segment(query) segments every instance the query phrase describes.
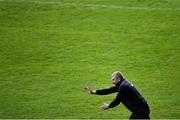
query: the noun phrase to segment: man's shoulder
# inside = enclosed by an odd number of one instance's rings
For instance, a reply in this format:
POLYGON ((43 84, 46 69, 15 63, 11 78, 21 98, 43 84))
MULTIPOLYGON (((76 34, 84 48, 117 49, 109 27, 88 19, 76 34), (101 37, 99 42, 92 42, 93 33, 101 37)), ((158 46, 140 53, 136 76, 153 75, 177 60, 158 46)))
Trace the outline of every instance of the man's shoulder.
POLYGON ((132 84, 127 80, 123 80, 120 86, 129 86, 127 85, 132 84))
POLYGON ((119 88, 120 89, 121 87, 121 89, 130 87, 132 84, 127 80, 123 80, 120 85, 119 88))

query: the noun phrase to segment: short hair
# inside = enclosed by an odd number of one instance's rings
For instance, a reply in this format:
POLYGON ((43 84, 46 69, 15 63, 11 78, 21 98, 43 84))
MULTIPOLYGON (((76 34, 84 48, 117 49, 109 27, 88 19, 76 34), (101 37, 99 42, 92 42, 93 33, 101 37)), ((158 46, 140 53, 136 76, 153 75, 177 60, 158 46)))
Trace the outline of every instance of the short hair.
POLYGON ((122 80, 124 79, 121 73, 122 72, 116 71, 112 73, 112 78, 114 76, 122 80))

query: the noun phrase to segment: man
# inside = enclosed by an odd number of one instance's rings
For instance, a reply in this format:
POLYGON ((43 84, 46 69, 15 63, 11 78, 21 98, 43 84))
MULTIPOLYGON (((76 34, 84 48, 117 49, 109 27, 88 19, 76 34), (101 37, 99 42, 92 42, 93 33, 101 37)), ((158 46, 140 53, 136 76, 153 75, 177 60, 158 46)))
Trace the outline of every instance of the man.
POLYGON ((145 99, 144 98, 133 85, 128 81, 123 78, 122 74, 118 71, 117 71, 112 74, 112 83, 116 86, 111 87, 107 89, 98 90, 94 90, 89 87, 86 87, 84 88, 87 93, 92 94, 101 95, 105 95, 113 93, 118 92, 116 98, 109 104, 104 103, 101 107, 102 110, 106 110, 110 108, 112 108, 116 106, 122 102, 122 103, 126 108, 132 112, 130 119, 150 119, 149 115, 150 113, 149 107, 145 99))

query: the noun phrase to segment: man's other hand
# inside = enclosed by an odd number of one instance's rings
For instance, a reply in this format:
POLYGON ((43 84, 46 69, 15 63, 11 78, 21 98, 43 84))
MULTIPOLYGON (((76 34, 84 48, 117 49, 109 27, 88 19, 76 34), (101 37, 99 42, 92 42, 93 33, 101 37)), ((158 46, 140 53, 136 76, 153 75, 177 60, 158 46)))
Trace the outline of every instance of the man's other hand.
POLYGON ((109 104, 105 103, 100 107, 102 109, 100 110, 105 110, 109 109, 109 106, 108 108, 109 104))

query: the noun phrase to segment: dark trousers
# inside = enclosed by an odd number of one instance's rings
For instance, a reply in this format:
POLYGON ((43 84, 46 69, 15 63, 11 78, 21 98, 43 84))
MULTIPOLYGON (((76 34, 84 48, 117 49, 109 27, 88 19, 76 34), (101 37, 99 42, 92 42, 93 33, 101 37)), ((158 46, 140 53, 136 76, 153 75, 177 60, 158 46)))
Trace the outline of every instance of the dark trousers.
POLYGON ((131 115, 129 119, 150 119, 149 113, 150 115, 150 110, 148 105, 146 102, 140 109, 133 113, 131 115))
POLYGON ((150 119, 149 114, 135 114, 133 112, 129 119, 150 119))

